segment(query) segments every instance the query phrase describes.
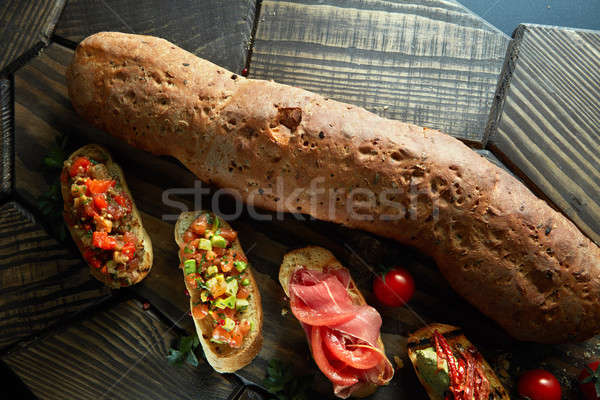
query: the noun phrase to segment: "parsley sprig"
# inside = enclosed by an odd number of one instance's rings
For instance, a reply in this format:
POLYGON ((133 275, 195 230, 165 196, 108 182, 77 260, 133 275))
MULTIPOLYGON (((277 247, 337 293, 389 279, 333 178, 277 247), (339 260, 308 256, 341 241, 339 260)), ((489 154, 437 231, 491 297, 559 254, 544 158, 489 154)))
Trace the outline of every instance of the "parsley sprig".
POLYGON ((184 336, 180 338, 177 348, 169 348, 167 358, 168 363, 172 365, 182 365, 184 362, 197 368, 199 362, 194 352, 194 350, 199 346, 199 340, 196 334, 189 336, 184 336))
POLYGON ((67 147, 68 137, 64 133, 57 136, 54 143, 46 156, 43 160, 44 166, 47 172, 52 178, 53 182, 45 193, 41 194, 37 199, 37 204, 49 227, 50 227, 51 233, 61 241, 64 241, 66 237, 66 230, 62 215, 63 207, 63 201, 62 197, 59 177, 63 164, 67 157, 67 147))
POLYGON ((309 389, 312 383, 313 375, 307 375, 301 376, 295 373, 291 364, 287 364, 277 359, 273 359, 269 361, 267 369, 267 376, 263 382, 265 388, 279 400, 307 400, 309 397, 309 389))

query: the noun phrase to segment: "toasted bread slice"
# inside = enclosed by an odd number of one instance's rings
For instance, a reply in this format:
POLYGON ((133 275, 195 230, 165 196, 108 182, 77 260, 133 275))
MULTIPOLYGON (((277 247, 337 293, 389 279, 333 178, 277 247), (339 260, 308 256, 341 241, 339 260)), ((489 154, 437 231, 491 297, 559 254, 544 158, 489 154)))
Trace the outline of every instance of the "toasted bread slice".
MULTIPOLYGON (((418 377, 421 383, 424 387, 428 395, 431 400, 444 400, 443 394, 429 383, 418 367, 418 351, 430 348, 435 349, 435 343, 433 339, 433 333, 437 330, 446 340, 451 347, 459 345, 466 349, 474 346, 465 336, 460 328, 444 324, 434 323, 416 331, 408 337, 408 354, 418 377)), ((503 399, 509 400, 510 398, 493 370, 482 356, 481 358, 481 365, 489 381, 491 389, 489 399, 494 399, 498 400, 503 399)))
MULTIPOLYGON (((212 325, 208 318, 201 319, 193 318, 199 339, 208 362, 217 372, 224 373, 237 371, 250 363, 260 351, 263 339, 262 334, 262 327, 263 321, 261 297, 249 263, 247 273, 250 283, 247 287, 250 292, 249 305, 244 317, 253 322, 253 328, 244 338, 242 346, 236 349, 226 344, 217 344, 209 340, 212 330, 212 325)), ((191 224, 201 215, 208 211, 181 212, 175 227, 175 240, 180 248, 184 245, 183 235, 191 224)), ((187 287, 190 294, 190 309, 198 302, 200 296, 197 291, 187 287)), ((238 238, 231 244, 236 252, 244 253, 238 238)), ((221 218, 212 213, 214 218, 219 218, 220 226, 231 229, 230 225, 221 218)))
MULTIPOLYGON (((321 247, 313 246, 309 246, 288 252, 284 257, 279 272, 279 281, 285 293, 289 298, 289 289, 288 285, 292 274, 296 267, 300 265, 308 269, 315 270, 322 270, 326 267, 335 268, 344 268, 341 264, 330 251, 321 247)), ((357 287, 353 279, 351 279, 348 290, 354 304, 361 305, 365 305, 366 301, 360 291, 357 287)), ((371 395, 379 386, 371 383, 364 382, 359 389, 352 393, 352 397, 362 398, 371 395)), ((380 336, 378 340, 378 347, 385 355, 385 348, 380 336)))
MULTIPOLYGON (((103 274, 100 269, 95 268, 90 265, 90 272, 94 277, 108 286, 115 288, 133 285, 144 279, 150 271, 153 263, 153 252, 151 239, 142 224, 142 220, 136 206, 132 195, 128 187, 122 170, 119 165, 115 163, 107 149, 97 144, 89 144, 74 151, 64 163, 63 170, 63 175, 69 169, 73 161, 78 157, 83 156, 102 162, 106 166, 111 177, 119 182, 123 191, 128 195, 131 200, 132 212, 132 220, 131 231, 137 238, 139 242, 143 245, 144 253, 137 269, 130 274, 129 280, 129 284, 124 284, 124 280, 114 280, 110 274, 103 274)), ((81 227, 77 227, 73 224, 66 223, 73 239, 83 255, 86 247, 83 241, 86 233, 81 227)), ((70 188, 61 178, 61 191, 64 202, 64 210, 65 214, 73 206, 65 200, 70 198, 70 188)))

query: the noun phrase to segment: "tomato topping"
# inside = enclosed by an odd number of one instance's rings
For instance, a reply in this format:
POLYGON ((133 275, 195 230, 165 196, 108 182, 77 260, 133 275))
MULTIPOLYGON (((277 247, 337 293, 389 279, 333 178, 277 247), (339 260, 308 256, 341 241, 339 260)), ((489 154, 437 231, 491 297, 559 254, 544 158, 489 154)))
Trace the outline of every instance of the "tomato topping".
POLYGON ((94 205, 96 208, 101 210, 102 209, 106 208, 108 204, 104 195, 102 194, 98 195, 93 196, 93 199, 94 205))
POLYGON ((220 235, 224 238, 229 242, 233 242, 237 237, 237 232, 227 228, 224 228, 220 230, 220 235))
POLYGON ((71 177, 74 177, 79 174, 83 174, 87 172, 91 164, 90 160, 88 158, 84 157, 78 157, 78 158, 74 160, 70 168, 69 172, 71 177))
POLYGON ((232 270, 234 266, 234 262, 235 260, 231 257, 227 257, 227 259, 222 260, 221 263, 221 270, 224 272, 228 272, 232 270))
POLYGON ((250 322, 247 320, 243 320, 239 325, 237 329, 239 329, 240 333, 245 336, 250 330, 251 328, 250 322))
POLYGON ((192 313, 193 317, 197 319, 201 319, 205 318, 208 314, 208 306, 207 304, 199 303, 201 304, 194 305, 192 309, 192 313))
POLYGON ((120 195, 112 195, 112 197, 115 201, 118 204, 123 207, 128 208, 130 205, 128 198, 124 196, 120 195))
POLYGON ((238 290, 237 294, 237 298, 240 299, 246 299, 248 298, 250 293, 249 292, 246 288, 242 287, 238 290))
POLYGON ((204 235, 208 226, 208 222, 206 216, 207 215, 202 215, 196 219, 191 225, 190 228, 192 232, 198 235, 204 235))
POLYGON ((122 254, 123 254, 128 257, 129 261, 130 260, 134 257, 135 253, 135 244, 134 244, 130 242, 124 244, 121 250, 122 254))
POLYGON ((230 339, 229 343, 232 348, 240 348, 243 342, 243 334, 241 334, 238 330, 234 330, 231 335, 231 339, 230 339))
POLYGON ((186 282, 189 288, 196 289, 198 288, 198 283, 197 285, 196 279, 201 277, 202 276, 198 273, 191 273, 185 276, 185 278, 186 282))
POLYGON ((213 331, 212 338, 215 340, 226 343, 230 343, 229 342, 231 338, 231 334, 224 329, 224 328, 219 325, 217 325, 213 331))
POLYGON ((84 217, 88 217, 92 218, 96 216, 98 216, 98 214, 90 202, 89 204, 85 204, 83 210, 84 217))
POLYGON ((87 248, 84 252, 84 259, 93 267, 97 269, 101 268, 102 266, 101 262, 97 259, 95 255, 93 250, 87 248))
POLYGON ((109 188, 114 186, 117 183, 113 180, 106 180, 86 179, 85 183, 90 194, 101 194, 106 192, 109 188))
POLYGON ((116 246, 116 238, 109 236, 107 232, 93 232, 93 246, 106 250, 114 250, 116 246))
POLYGON ((362 345, 346 345, 340 334, 328 328, 323 327, 324 342, 330 352, 333 356, 351 367, 359 369, 369 369, 376 366, 382 358, 382 354, 370 346, 366 345, 363 347, 359 347, 362 345))
POLYGON ((187 243, 195 239, 196 237, 194 233, 190 230, 189 229, 184 233, 183 238, 184 242, 187 243))
POLYGON ((106 265, 101 268, 101 273, 106 275, 108 274, 107 267, 106 265))
POLYGON ((310 336, 311 340, 310 341, 314 360, 319 368, 334 384, 342 386, 350 386, 358 382, 358 379, 355 374, 346 374, 341 370, 336 370, 332 364, 329 361, 324 351, 323 342, 322 331, 328 328, 324 328, 317 326, 312 326, 310 336))

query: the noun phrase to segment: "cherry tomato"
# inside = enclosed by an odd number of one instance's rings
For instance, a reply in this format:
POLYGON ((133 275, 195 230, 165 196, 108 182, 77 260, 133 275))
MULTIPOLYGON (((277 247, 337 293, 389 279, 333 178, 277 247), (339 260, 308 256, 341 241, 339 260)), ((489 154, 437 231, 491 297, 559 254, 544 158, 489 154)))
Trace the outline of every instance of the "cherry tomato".
POLYGON ((600 361, 596 361, 586 365, 580 374, 578 378, 579 384, 580 389, 586 400, 600 400, 600 371, 598 368, 600 364, 600 361))
POLYGON ((539 369, 527 371, 519 379, 517 390, 519 395, 530 400, 561 400, 561 388, 560 384, 554 375, 547 371, 539 369))
POLYGON ((389 306, 401 306, 407 303, 413 295, 415 290, 415 286, 414 281, 411 275, 406 269, 395 267, 382 276, 381 275, 376 278, 373 285, 373 290, 378 300, 383 304, 389 306))
POLYGON ((70 172, 71 177, 74 177, 80 173, 86 173, 89 168, 91 163, 90 160, 85 157, 77 157, 79 158, 75 159, 70 168, 69 174, 70 172))

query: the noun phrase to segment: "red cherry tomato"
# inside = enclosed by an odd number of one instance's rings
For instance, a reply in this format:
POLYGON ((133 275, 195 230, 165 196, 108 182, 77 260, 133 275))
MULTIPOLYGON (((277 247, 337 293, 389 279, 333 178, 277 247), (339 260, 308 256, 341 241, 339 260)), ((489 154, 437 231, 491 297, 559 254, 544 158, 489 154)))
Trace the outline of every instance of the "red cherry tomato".
POLYGON ((561 400, 561 388, 560 384, 554 375, 547 371, 539 369, 524 372, 519 380, 517 390, 519 395, 530 400, 561 400))
POLYGON ((580 388, 583 395, 586 400, 600 400, 600 371, 598 368, 600 364, 600 361, 596 361, 591 363, 587 364, 580 374, 578 378, 580 388))
POLYGON ((397 267, 392 269, 382 276, 381 275, 376 278, 373 285, 373 290, 378 300, 383 304, 389 306, 401 306, 407 303, 413 295, 415 290, 415 286, 414 281, 410 273, 405 269, 397 267))

